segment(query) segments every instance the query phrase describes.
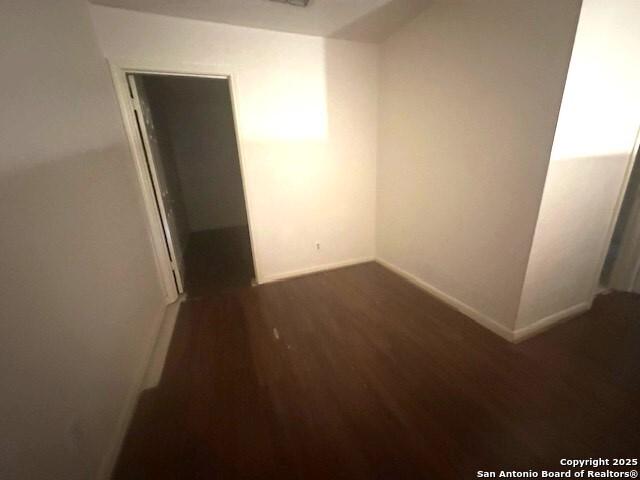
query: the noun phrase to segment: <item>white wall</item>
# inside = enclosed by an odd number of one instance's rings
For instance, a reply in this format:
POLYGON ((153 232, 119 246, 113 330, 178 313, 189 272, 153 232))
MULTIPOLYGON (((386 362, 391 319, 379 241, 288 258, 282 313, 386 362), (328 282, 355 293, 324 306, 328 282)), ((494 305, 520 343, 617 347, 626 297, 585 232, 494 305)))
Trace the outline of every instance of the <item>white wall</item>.
POLYGON ((448 296, 455 304, 466 306, 465 312, 498 324, 503 333, 513 329, 539 205, 579 11, 579 1, 469 0, 453 2, 434 2, 422 14, 383 44, 381 60, 380 145, 378 168, 377 225, 377 256, 448 296))
POLYGON ((584 0, 551 157, 551 161, 519 311, 517 326, 523 328, 549 316, 577 306, 590 304, 610 237, 612 221, 640 122, 640 3, 636 0, 618 0, 611 2, 596 0, 584 0))
POLYGON ((240 145, 243 158, 246 191, 259 277, 263 281, 290 272, 374 256, 375 181, 377 130, 377 50, 373 45, 261 30, 146 14, 95 6, 91 11, 104 56, 139 63, 219 68, 233 71, 240 145), (316 242, 321 242, 321 250, 316 250, 316 242))
POLYGON ((53 2, 4 0, 0 2, 0 58, 3 68, 0 78, 0 145, 2 152, 0 167, 0 366, 0 477, 8 479, 94 479, 143 362, 142 356, 164 303, 154 262, 134 172, 107 69, 95 42, 87 9, 83 1, 53 2))
POLYGON ((247 225, 246 212, 231 100, 227 81, 223 79, 208 79, 188 77, 147 76, 145 83, 151 87, 152 100, 162 113, 168 127, 174 159, 178 172, 191 231, 199 231, 247 225))

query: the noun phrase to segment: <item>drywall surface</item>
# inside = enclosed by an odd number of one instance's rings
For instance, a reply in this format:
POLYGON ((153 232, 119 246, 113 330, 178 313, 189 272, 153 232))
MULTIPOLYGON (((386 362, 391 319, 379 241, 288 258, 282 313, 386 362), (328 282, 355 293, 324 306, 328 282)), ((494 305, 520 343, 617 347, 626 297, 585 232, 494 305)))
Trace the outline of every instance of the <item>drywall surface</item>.
POLYGON ((93 6, 91 10, 99 40, 105 56, 134 64, 157 64, 186 69, 194 66, 233 72, 236 114, 250 224, 259 280, 264 281, 285 273, 374 256, 375 184, 377 137, 377 51, 374 45, 253 29, 93 6))
POLYGON ((640 3, 635 0, 621 0, 614 2, 603 2, 599 0, 584 0, 551 157, 551 161, 527 273, 518 320, 518 329, 584 302, 591 302, 610 237, 616 208, 640 122, 640 40, 640 3))
POLYGON ((135 173, 123 132, 107 67, 98 51, 85 1, 51 2, 25 0, 0 2, 0 25, 2 73, 0 80, 0 145, 2 152, 0 171, 0 360, 0 476, 4 479, 95 479, 143 361, 141 355, 164 303, 143 214, 142 200, 136 189, 135 173))
POLYGON ((176 166, 191 231, 198 231, 237 226, 247 225, 246 211, 230 94, 227 80, 222 79, 151 75, 144 77, 154 107, 161 111, 171 138, 172 156, 176 166))
POLYGON ((470 1, 434 2, 422 14, 382 45, 380 83, 380 146, 378 166, 377 227, 377 256, 453 299, 467 311, 476 311, 479 318, 492 320, 509 329, 514 327, 521 291, 579 13, 579 2, 491 0, 480 2, 470 1))

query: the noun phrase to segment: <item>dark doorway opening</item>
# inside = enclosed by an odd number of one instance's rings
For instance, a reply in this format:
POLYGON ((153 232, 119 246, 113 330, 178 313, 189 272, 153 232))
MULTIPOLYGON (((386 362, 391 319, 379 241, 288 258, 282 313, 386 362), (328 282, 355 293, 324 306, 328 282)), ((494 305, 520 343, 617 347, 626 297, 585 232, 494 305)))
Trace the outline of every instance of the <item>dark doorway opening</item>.
POLYGON ((228 78, 220 78, 148 74, 132 74, 130 80, 138 105, 136 114, 152 179, 178 289, 192 298, 215 293, 223 289, 249 285, 254 277, 254 267, 237 141, 233 107, 228 78))

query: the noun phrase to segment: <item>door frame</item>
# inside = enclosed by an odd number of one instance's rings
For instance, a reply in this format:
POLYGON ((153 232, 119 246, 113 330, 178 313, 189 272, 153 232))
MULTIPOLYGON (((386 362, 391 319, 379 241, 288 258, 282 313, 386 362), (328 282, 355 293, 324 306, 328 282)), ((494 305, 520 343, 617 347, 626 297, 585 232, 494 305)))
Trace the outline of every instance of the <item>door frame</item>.
POLYGON ((165 235, 163 223, 156 204, 156 192, 147 167, 147 160, 137 126, 127 79, 127 74, 143 74, 210 78, 227 80, 230 96, 245 204, 254 271, 257 283, 262 283, 255 246, 254 226, 250 197, 247 186, 245 161, 242 151, 242 140, 238 126, 240 124, 238 104, 237 83, 238 74, 225 66, 179 65, 170 65, 155 63, 130 62, 116 59, 107 59, 120 109, 125 131, 133 159, 147 219, 147 229, 149 233, 157 269, 168 304, 178 300, 179 294, 166 244, 168 240, 165 235))
MULTIPOLYGON (((631 152, 629 154, 622 182, 619 189, 618 194, 606 234, 605 240, 601 251, 597 270, 591 286, 591 303, 602 290, 600 284, 600 282, 608 253, 611 246, 616 225, 619 217, 626 192, 628 188, 633 168, 640 152, 640 127, 636 130, 636 134, 631 152)), ((640 268, 640 260, 637 266, 640 268)))
MULTIPOLYGON (((632 235, 632 238, 625 237, 620 245, 620 249, 617 253, 617 257, 613 259, 613 266, 607 287, 632 293, 638 284, 638 280, 640 276, 640 251, 637 247, 640 239, 640 218, 636 217, 632 217, 624 234, 632 235), (620 263, 625 261, 631 264, 626 268, 620 263)), ((620 217, 622 206, 629 188, 632 174, 636 165, 640 160, 640 128, 636 137, 636 141, 633 149, 623 185, 618 201, 616 216, 612 224, 611 239, 607 247, 607 254, 611 247, 611 242, 620 217)), ((630 213, 640 213, 640 196, 634 200, 630 213)))

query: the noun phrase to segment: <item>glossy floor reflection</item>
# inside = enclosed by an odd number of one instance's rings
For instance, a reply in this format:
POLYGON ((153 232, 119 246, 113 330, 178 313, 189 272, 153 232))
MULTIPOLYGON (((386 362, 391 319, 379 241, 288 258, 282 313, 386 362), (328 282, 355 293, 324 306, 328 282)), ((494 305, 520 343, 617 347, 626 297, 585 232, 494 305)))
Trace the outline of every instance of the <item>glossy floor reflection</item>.
POLYGON ((242 478, 357 479, 475 478, 477 469, 558 466, 559 459, 637 455, 640 448, 640 297, 618 293, 599 297, 591 311, 519 345, 508 343, 377 264, 371 263, 261 286, 228 289, 185 304, 176 327, 161 385, 142 394, 115 473, 115 479, 238 479, 242 478))

